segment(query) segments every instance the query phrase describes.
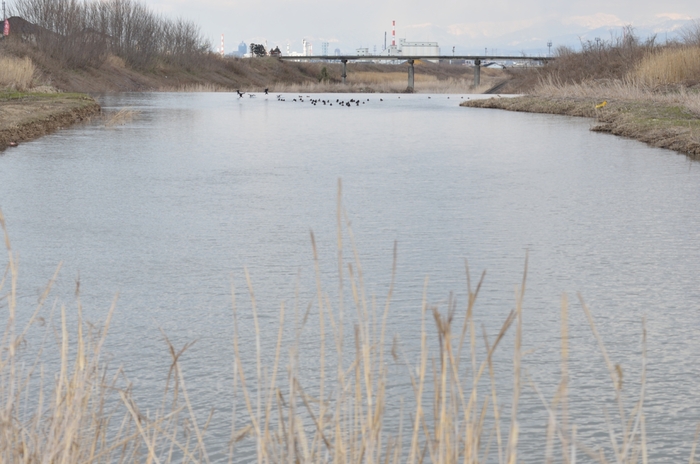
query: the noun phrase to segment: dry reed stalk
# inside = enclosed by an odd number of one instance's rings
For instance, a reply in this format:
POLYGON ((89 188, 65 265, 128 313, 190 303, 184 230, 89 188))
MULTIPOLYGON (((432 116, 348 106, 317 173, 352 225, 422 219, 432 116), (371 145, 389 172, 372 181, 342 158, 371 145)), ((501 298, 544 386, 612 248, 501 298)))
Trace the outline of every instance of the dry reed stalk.
POLYGON ((9 56, 0 56, 0 86, 14 90, 23 91, 30 89, 32 86, 35 73, 35 67, 29 56, 22 59, 9 56))

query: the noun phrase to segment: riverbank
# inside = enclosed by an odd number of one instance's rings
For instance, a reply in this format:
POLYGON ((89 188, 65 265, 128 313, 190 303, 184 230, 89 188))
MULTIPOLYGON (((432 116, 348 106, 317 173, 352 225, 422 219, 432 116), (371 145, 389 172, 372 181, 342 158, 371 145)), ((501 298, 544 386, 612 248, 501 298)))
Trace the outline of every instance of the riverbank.
MULTIPOLYGON (((342 84, 343 64, 336 62, 300 62, 282 61, 272 57, 246 58, 222 57, 212 54, 198 55, 196 64, 179 64, 161 60, 148 67, 140 67, 130 64, 118 56, 109 54, 98 62, 79 67, 67 66, 40 48, 16 39, 0 45, 0 59, 28 60, 32 69, 24 84, 28 89, 33 85, 47 85, 66 92, 99 93, 134 91, 140 92, 147 91, 185 92, 202 91, 212 92, 223 91, 261 92, 266 88, 273 92, 335 92, 400 93, 408 91, 408 64, 348 63, 346 85, 342 84)), ((482 69, 481 85, 474 89, 473 68, 459 64, 437 63, 418 60, 415 64, 415 91, 427 93, 481 93, 509 78, 502 69, 482 69)), ((5 86, 20 88, 13 82, 5 82, 5 86)))
POLYGON ((67 93, 42 93, 0 92, 0 151, 21 142, 31 140, 84 120, 100 112, 100 107, 96 101, 87 95, 67 93))
MULTIPOLYGON (((64 91, 97 93, 131 91, 183 91, 232 92, 239 89, 244 92, 261 92, 267 88, 272 92, 287 92, 400 93, 406 91, 408 70, 406 65, 363 63, 350 63, 347 68, 347 85, 342 84, 342 65, 338 63, 313 63, 281 61, 271 57, 246 59, 209 57, 199 69, 188 69, 167 65, 160 65, 148 70, 133 69, 117 57, 111 57, 98 67, 75 70, 49 65, 39 60, 40 80, 64 91)), ((481 93, 507 77, 501 69, 489 69, 482 73, 482 85, 473 90, 473 69, 467 66, 421 62, 416 64, 415 91, 427 93, 481 93)))
POLYGON ((494 97, 490 99, 465 101, 460 105, 467 107, 502 109, 512 111, 553 114, 593 118, 596 124, 591 127, 591 131, 604 132, 641 141, 655 147, 670 149, 684 154, 693 159, 700 159, 700 117, 685 106, 676 102, 666 102, 649 99, 625 100, 566 97, 528 96, 509 98, 494 97))

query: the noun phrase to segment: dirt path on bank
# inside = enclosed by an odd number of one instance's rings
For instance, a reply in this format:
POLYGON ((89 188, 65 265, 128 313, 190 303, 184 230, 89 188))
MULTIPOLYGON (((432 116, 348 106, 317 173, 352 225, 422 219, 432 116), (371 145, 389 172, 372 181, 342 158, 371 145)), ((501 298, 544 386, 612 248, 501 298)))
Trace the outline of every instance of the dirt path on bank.
POLYGON ((641 141, 655 147, 675 150, 695 160, 700 160, 700 118, 681 106, 650 101, 606 100, 605 106, 597 108, 602 100, 566 98, 553 98, 529 96, 506 98, 497 97, 483 100, 472 100, 461 103, 461 106, 483 108, 505 109, 511 111, 553 114, 594 118, 597 124, 591 127, 592 131, 604 132, 641 141))
POLYGON ((0 151, 25 141, 34 139, 84 120, 100 112, 100 108, 95 100, 85 95, 75 94, 21 94, 17 93, 7 94, 0 93, 0 151))

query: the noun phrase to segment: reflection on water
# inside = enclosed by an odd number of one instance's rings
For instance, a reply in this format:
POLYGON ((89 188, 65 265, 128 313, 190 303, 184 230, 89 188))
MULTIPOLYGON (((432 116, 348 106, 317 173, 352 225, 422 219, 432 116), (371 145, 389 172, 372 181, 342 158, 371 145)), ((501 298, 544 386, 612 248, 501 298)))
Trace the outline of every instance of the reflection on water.
MULTIPOLYGON (((111 95, 99 97, 106 112, 129 106, 139 112, 134 120, 113 128, 96 121, 25 144, 0 156, 0 206, 7 217, 15 250, 19 251, 23 302, 32 303, 58 263, 64 261, 55 297, 71 306, 74 280, 79 276, 88 317, 101 319, 115 293, 120 292, 118 309, 108 349, 125 368, 144 404, 158 401, 169 363, 160 327, 177 346, 197 339, 183 360, 190 391, 205 416, 211 406, 227 412, 231 400, 232 352, 231 281, 236 287, 243 317, 244 339, 251 340, 253 330, 246 325, 247 297, 243 270, 246 266, 256 291, 263 327, 270 329, 264 347, 272 348, 280 300, 293 305, 297 288, 302 309, 315 297, 309 229, 315 231, 324 285, 332 296, 336 288, 335 215, 337 178, 343 178, 345 202, 357 241, 369 292, 383 299, 390 279, 393 242, 398 242, 398 268, 390 331, 399 334, 408 355, 415 353, 424 277, 430 276, 428 300, 443 307, 452 290, 461 308, 465 301, 465 257, 473 274, 488 270, 475 318, 493 335, 514 305, 513 287, 521 281, 526 252, 530 256, 524 318, 525 368, 549 399, 554 394, 559 374, 559 303, 562 292, 582 294, 591 308, 612 357, 624 369, 626 393, 635 399, 641 361, 641 320, 646 315, 649 344, 646 425, 654 462, 688 459, 700 402, 696 381, 700 376, 700 246, 700 171, 683 156, 588 130, 588 120, 459 108, 460 95, 325 95, 328 104, 312 104, 307 96, 240 98, 230 94, 160 94, 111 95), (363 100, 348 107, 335 102, 352 98, 363 100)), ((606 442, 603 406, 613 397, 612 384, 579 306, 571 306, 571 410, 581 438, 592 447, 606 442)), ((527 386, 520 406, 522 456, 526 462, 542 462, 546 417, 538 397, 527 386)), ((211 425, 212 455, 226 447, 228 413, 222 412, 211 425)), ((392 367, 397 384, 388 386, 393 398, 411 392, 397 367, 392 367)), ((512 337, 505 342, 500 360, 508 380, 512 337)), ((312 380, 318 358, 308 357, 304 367, 312 380)))

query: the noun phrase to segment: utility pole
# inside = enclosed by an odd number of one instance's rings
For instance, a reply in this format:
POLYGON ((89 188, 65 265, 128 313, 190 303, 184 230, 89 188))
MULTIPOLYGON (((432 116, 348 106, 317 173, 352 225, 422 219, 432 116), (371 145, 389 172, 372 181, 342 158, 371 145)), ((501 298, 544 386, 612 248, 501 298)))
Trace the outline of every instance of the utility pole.
POLYGON ((552 42, 550 39, 547 43, 548 49, 548 56, 551 57, 551 50, 552 42))

